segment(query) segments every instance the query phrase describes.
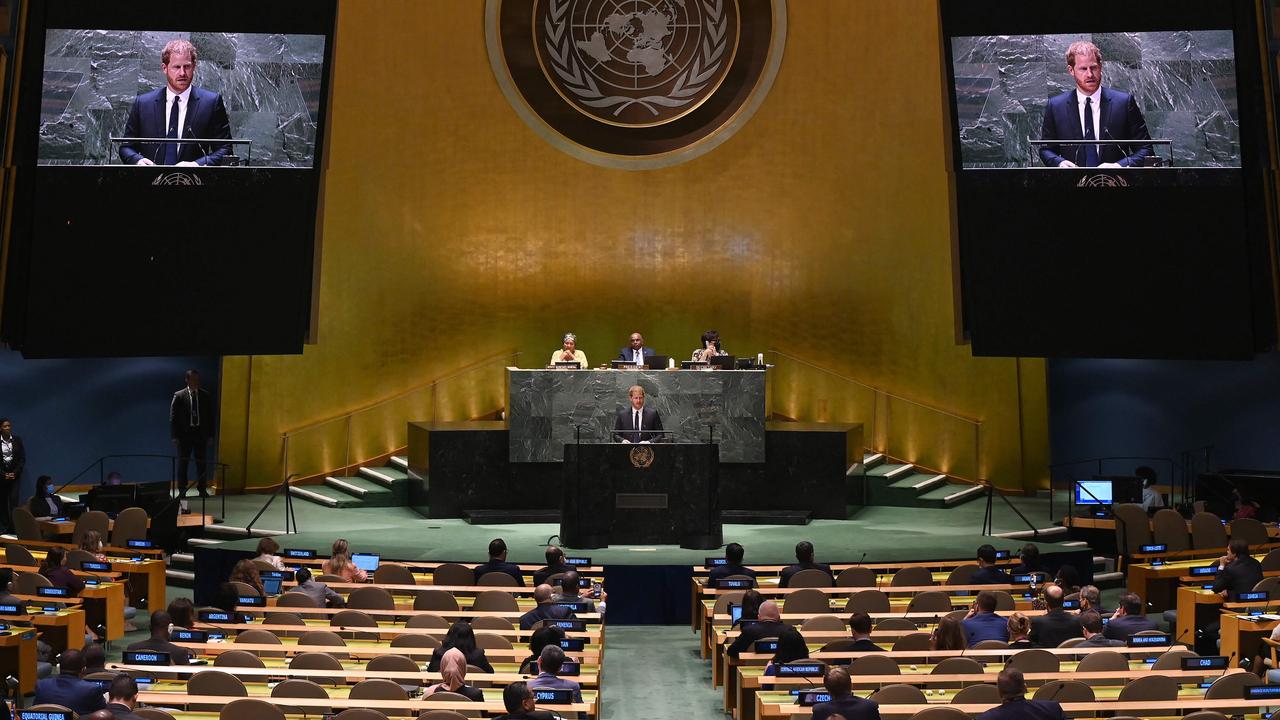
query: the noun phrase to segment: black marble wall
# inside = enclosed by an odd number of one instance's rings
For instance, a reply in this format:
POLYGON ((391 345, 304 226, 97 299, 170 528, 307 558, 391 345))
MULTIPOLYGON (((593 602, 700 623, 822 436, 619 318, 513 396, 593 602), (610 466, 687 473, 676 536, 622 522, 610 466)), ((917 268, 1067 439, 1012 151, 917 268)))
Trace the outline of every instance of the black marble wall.
MULTIPOLYGON (((1240 155, 1234 46, 1231 31, 1180 31, 1066 35, 993 36, 952 38, 952 45, 963 165, 967 168, 1026 168, 1034 156, 1028 140, 1039 139, 1044 110, 1050 97, 1074 89, 1074 81, 1067 71, 1066 49, 1075 40, 1090 40, 1103 51, 1103 85, 1135 94, 1153 138, 1173 140, 1173 162, 1176 166, 1240 167, 1240 155)), ((1168 158, 1168 151, 1157 148, 1162 157, 1168 158)))
POLYGON ((253 140, 251 151, 236 145, 236 153, 256 166, 309 167, 313 165, 325 39, 319 35, 99 31, 95 30, 51 30, 47 32, 38 157, 40 164, 119 164, 118 154, 107 138, 122 135, 130 108, 136 96, 165 84, 159 54, 169 40, 183 38, 193 42, 199 55, 194 85, 221 93, 228 110, 233 138, 253 140))

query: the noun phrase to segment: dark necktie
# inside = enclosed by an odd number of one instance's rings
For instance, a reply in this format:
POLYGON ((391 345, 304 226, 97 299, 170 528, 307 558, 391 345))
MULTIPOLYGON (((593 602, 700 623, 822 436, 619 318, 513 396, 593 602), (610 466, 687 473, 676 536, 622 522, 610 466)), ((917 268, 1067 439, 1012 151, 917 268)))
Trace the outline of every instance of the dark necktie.
MULTIPOLYGON (((174 96, 168 123, 167 138, 178 139, 179 115, 181 96, 174 96)), ((179 154, 179 143, 167 143, 165 146, 164 165, 174 165, 178 162, 179 154)))
MULTIPOLYGON (((1084 140, 1097 140, 1095 132, 1094 119, 1092 107, 1092 98, 1086 98, 1086 102, 1084 110, 1084 140)), ((1085 167, 1097 167, 1099 163, 1098 145, 1089 144, 1085 146, 1085 167)))
POLYGON ((189 391, 189 396, 191 407, 190 423, 193 428, 198 428, 200 424, 198 402, 198 393, 189 391))
POLYGON ((641 428, 640 417, 640 411, 636 409, 633 413, 633 428, 636 432, 636 439, 640 439, 639 432, 641 428))

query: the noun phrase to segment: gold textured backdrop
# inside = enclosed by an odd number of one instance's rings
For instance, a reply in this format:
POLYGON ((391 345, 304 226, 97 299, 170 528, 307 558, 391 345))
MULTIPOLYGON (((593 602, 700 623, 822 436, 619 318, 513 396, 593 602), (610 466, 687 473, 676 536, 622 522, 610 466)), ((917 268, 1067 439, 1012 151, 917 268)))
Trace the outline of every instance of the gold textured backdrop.
POLYGON ((525 367, 544 363, 566 329, 574 331, 593 364, 609 359, 638 328, 660 352, 686 357, 703 329, 718 328, 730 350, 744 356, 774 348, 802 360, 777 375, 771 395, 774 412, 799 419, 860 419, 867 411, 849 377, 879 388, 893 424, 879 429, 894 450, 922 463, 1018 489, 1043 486, 1047 456, 1044 368, 1040 361, 973 358, 955 335, 945 103, 937 10, 934 0, 805 0, 790 3, 787 50, 773 89, 751 122, 718 150, 675 168, 633 172, 595 167, 561 153, 536 136, 509 107, 492 76, 484 44, 483 5, 479 0, 382 0, 341 4, 322 223, 317 341, 300 356, 224 359, 220 453, 249 487, 278 484, 284 471, 281 433, 350 411, 419 385, 429 388, 367 414, 350 428, 340 421, 300 436, 291 452, 290 470, 319 470, 384 452, 403 440, 407 419, 461 419, 493 409, 495 368, 464 373, 432 389, 426 384, 487 358, 519 349, 525 367), (980 420, 980 451, 952 426, 980 420), (954 415, 920 410, 913 401, 942 408, 954 415))

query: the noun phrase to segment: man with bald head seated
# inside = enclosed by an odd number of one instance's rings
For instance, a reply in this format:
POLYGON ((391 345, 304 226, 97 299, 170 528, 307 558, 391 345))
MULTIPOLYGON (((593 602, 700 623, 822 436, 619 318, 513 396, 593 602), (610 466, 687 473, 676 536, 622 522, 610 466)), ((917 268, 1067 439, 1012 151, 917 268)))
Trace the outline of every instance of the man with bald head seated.
POLYGON ((838 717, 848 720, 879 720, 880 713, 876 702, 854 696, 851 691, 851 681, 847 668, 840 666, 833 666, 828 669, 824 678, 824 686, 831 695, 831 700, 814 706, 812 716, 813 720, 831 720, 838 717))
POLYGON ((774 601, 770 600, 761 604, 758 613, 758 621, 742 628, 738 636, 725 651, 730 657, 737 657, 740 653, 753 647, 755 641, 765 638, 776 637, 784 626, 780 619, 780 606, 774 601))
POLYGON ((977 720, 1065 720, 1063 709, 1059 703, 1048 701, 1029 700, 1025 699, 1026 687, 1022 671, 1012 666, 1007 666, 997 676, 997 687, 1001 697, 1001 704, 977 716, 977 720))
POLYGON ((105 704, 99 685, 79 678, 84 663, 80 650, 69 649, 62 652, 59 662, 59 675, 36 682, 35 705, 50 704, 65 706, 81 716, 104 708, 105 704))
POLYGON ((598 612, 603 616, 606 612, 606 603, 607 593, 602 592, 598 603, 585 595, 580 587, 580 575, 574 570, 570 570, 562 575, 557 593, 552 601, 562 603, 582 603, 584 607, 583 612, 590 613, 598 612))
POLYGON ((546 566, 533 573, 533 583, 535 587, 545 583, 553 575, 568 572, 574 568, 567 564, 563 550, 557 546, 551 545, 545 549, 546 566))
POLYGON ((1043 615, 1032 618, 1030 642, 1041 648, 1055 648, 1067 639, 1083 637, 1078 616, 1066 612, 1063 607, 1065 592, 1059 585, 1049 584, 1042 589, 1047 611, 1043 615))
POLYGON ((553 588, 545 583, 536 587, 534 591, 535 607, 520 617, 519 624, 521 630, 529 630, 534 625, 544 620, 553 619, 570 619, 575 617, 574 613, 568 608, 555 602, 555 593, 553 588))
POLYGON ((133 678, 122 673, 113 680, 108 691, 108 702, 106 709, 117 720, 145 720, 140 716, 134 713, 138 691, 138 686, 133 678))

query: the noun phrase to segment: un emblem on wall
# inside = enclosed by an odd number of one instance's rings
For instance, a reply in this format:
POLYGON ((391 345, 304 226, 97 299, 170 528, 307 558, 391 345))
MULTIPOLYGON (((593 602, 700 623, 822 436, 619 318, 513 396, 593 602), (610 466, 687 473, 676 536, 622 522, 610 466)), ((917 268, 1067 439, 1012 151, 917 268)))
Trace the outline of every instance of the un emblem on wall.
POLYGON ((642 469, 650 467, 654 461, 655 455, 654 451, 651 447, 645 446, 638 446, 631 449, 629 455, 631 464, 635 467, 642 469))
POLYGON ((528 125, 557 147, 581 159, 607 166, 639 169, 672 165, 705 153, 728 138, 747 121, 769 91, 785 46, 786 0, 603 0, 486 0, 486 36, 492 68, 505 95, 528 125))

